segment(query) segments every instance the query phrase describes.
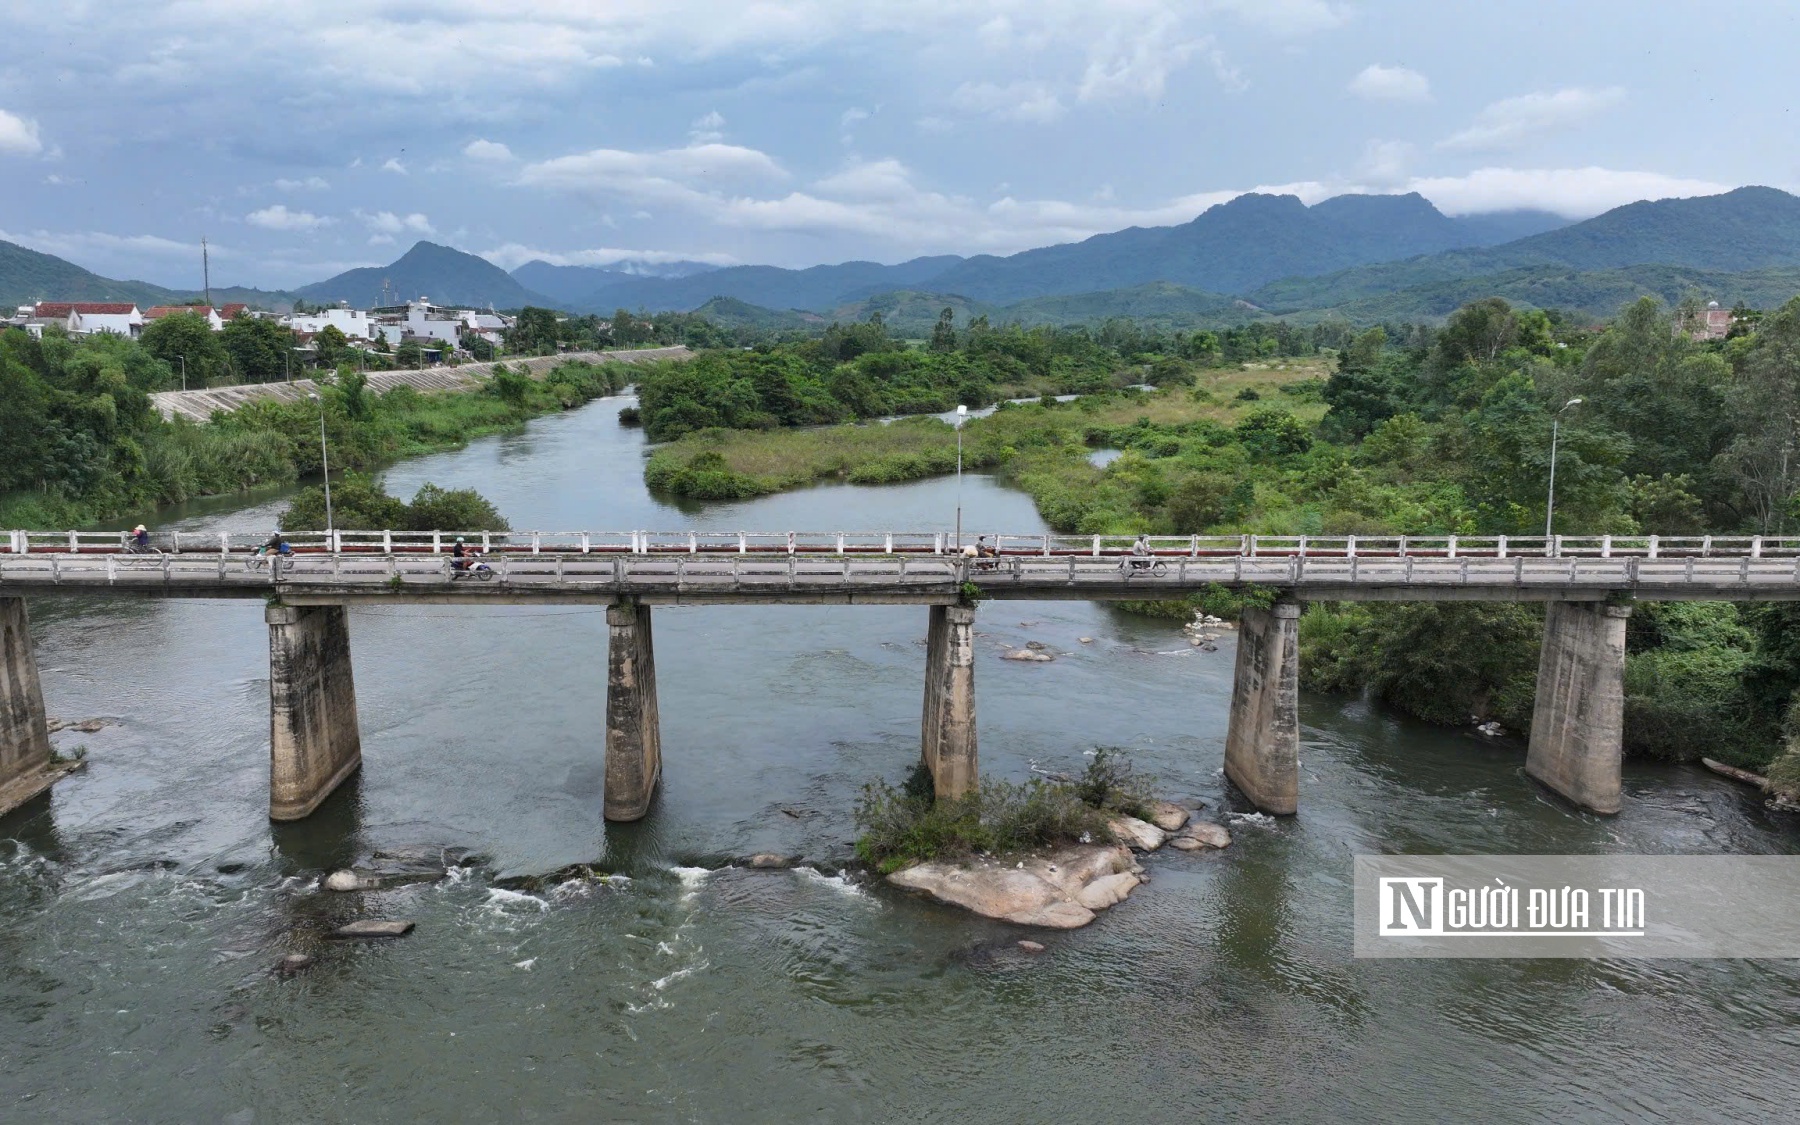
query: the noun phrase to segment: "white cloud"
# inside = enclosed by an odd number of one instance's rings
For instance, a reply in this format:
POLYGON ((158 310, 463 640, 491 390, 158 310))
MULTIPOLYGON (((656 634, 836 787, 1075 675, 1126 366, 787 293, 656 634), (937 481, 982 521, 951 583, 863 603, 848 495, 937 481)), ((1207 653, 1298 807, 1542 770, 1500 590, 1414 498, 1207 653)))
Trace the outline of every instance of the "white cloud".
POLYGON ((416 212, 401 216, 389 211, 368 212, 357 210, 352 213, 371 231, 383 235, 393 235, 405 232, 424 234, 434 233, 434 228, 425 214, 416 212))
POLYGON ((868 119, 871 115, 869 111, 858 107, 852 107, 844 111, 840 116, 840 128, 848 129, 857 122, 868 119))
POLYGON ((568 251, 551 251, 510 242, 492 249, 480 252, 480 256, 509 271, 531 260, 542 260, 554 265, 606 267, 623 262, 663 264, 681 261, 695 261, 723 267, 740 264, 738 259, 728 254, 713 252, 686 252, 626 249, 622 248, 596 248, 568 251))
MULTIPOLYGON (((1116 25, 1108 29, 1089 50, 1089 61, 1076 94, 1083 102, 1131 97, 1155 100, 1162 96, 1168 76, 1197 51, 1212 44, 1210 38, 1181 39, 1180 20, 1175 14, 1166 12, 1135 23, 1132 32, 1126 32, 1116 25)), ((1230 74, 1229 84, 1241 83, 1241 76, 1220 65, 1221 77, 1230 74)), ((1222 54, 1214 62, 1222 63, 1222 54)))
POLYGON ((965 82, 951 94, 951 103, 966 113, 984 115, 1000 120, 1040 123, 1054 122, 1064 114, 1064 107, 1059 97, 1046 83, 1035 81, 1019 81, 1001 85, 987 82, 979 83, 965 82))
POLYGON ((690 125, 690 142, 695 145, 712 143, 722 141, 724 136, 722 129, 726 122, 725 118, 714 109, 693 121, 690 125))
POLYGON ((395 244, 396 240, 391 234, 379 233, 371 235, 367 241, 367 244, 372 246, 383 245, 391 245, 395 244))
POLYGON ((381 171, 404 175, 409 174, 405 164, 396 157, 391 157, 382 164, 380 169, 381 171))
POLYGON ((1370 140, 1365 145, 1363 155, 1357 167, 1358 176, 1367 182, 1378 185, 1390 185, 1404 180, 1415 151, 1414 146, 1405 141, 1370 140))
POLYGON ((1349 92, 1372 101, 1425 101, 1430 99, 1430 85, 1428 79, 1418 72, 1401 66, 1387 66, 1373 63, 1357 74, 1348 85, 1349 92))
POLYGON ((1214 0, 1214 7, 1232 12, 1243 21, 1261 26, 1274 33, 1292 35, 1321 31, 1339 26, 1348 21, 1351 14, 1349 5, 1329 0, 1214 0))
MULTIPOLYGON (((122 236, 104 232, 54 232, 40 229, 29 233, 12 233, 0 228, 0 238, 46 252, 62 256, 98 252, 112 252, 161 257, 193 257, 201 253, 198 243, 189 244, 154 235, 138 235, 122 236)), ((213 243, 210 248, 215 255, 230 256, 232 252, 213 243)))
POLYGON ((482 139, 478 139, 467 144, 462 151, 464 156, 474 160, 494 162, 511 162, 515 156, 506 144, 482 139))
POLYGON ((718 143, 707 143, 653 152, 600 149, 525 165, 518 177, 519 184, 587 194, 612 194, 642 200, 691 201, 704 200, 707 191, 730 185, 786 178, 786 173, 774 159, 755 149, 718 143))
POLYGON ((1404 188, 1422 193, 1444 212, 1453 215, 1522 208, 1545 209, 1573 219, 1587 218, 1611 208, 1642 200, 1710 195, 1730 191, 1732 185, 1647 172, 1614 170, 1598 167, 1559 169, 1522 169, 1489 167, 1456 177, 1415 177, 1404 188))
POLYGON ((273 186, 279 190, 286 191, 324 191, 329 189, 330 185, 328 181, 318 176, 312 176, 304 179, 278 179, 273 182, 273 186))
POLYGON ((44 150, 37 123, 0 108, 0 153, 30 156, 38 154, 44 150))
POLYGON ((330 225, 335 221, 329 217, 320 216, 304 210, 292 211, 282 204, 275 204, 244 216, 245 221, 255 226, 270 230, 287 231, 311 231, 330 225))
POLYGON ((1532 93, 1492 103, 1479 114, 1474 124, 1441 142, 1443 148, 1471 151, 1484 151, 1514 148, 1545 134, 1575 125, 1621 103, 1626 91, 1618 87, 1599 89, 1572 87, 1549 93, 1532 93))

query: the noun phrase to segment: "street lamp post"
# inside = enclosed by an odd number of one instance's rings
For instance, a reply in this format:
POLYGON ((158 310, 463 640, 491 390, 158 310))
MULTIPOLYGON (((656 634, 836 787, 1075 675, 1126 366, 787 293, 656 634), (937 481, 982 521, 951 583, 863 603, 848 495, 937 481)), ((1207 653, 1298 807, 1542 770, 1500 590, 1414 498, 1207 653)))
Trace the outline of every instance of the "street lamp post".
POLYGON ((1582 403, 1584 399, 1576 397, 1567 401, 1553 416, 1553 427, 1545 528, 1546 554, 1550 549, 1555 497, 1555 481, 1560 415, 1567 410, 1582 403))
POLYGON ((177 356, 181 363, 182 389, 184 392, 188 389, 187 382, 187 376, 185 362, 185 356, 177 356))
POLYGON ((309 393, 308 397, 320 403, 320 425, 323 483, 327 520, 327 545, 329 550, 335 550, 336 546, 331 494, 329 479, 328 449, 326 437, 326 426, 325 405, 320 395, 316 393, 309 393))
POLYGON ((957 552, 961 551, 962 494, 961 490, 962 474, 962 426, 967 417, 968 409, 965 404, 959 404, 956 409, 957 459, 957 495, 955 537, 955 545, 957 552))

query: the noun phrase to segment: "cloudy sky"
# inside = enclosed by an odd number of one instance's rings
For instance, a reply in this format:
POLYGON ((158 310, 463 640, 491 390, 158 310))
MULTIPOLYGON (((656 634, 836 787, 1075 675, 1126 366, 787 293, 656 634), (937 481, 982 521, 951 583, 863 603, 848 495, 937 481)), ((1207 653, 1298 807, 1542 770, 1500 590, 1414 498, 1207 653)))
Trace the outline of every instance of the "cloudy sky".
POLYGON ((803 265, 857 258, 894 261, 924 253, 1004 253, 1128 226, 1178 223, 1245 189, 1292 191, 1309 202, 1346 191, 1418 190, 1451 214, 1529 205, 1580 218, 1633 199, 1708 193, 1747 183, 1800 188, 1792 57, 1800 43, 1800 3, 1752 0, 1724 8, 1658 0, 1186 0, 316 0, 278 6, 227 0, 121 3, 0 1, 10 45, 0 60, 0 237, 67 257, 102 274, 197 286, 199 238, 211 242, 215 281, 285 287, 391 259, 421 236, 483 254, 508 269, 532 257, 597 265, 632 256, 803 265))

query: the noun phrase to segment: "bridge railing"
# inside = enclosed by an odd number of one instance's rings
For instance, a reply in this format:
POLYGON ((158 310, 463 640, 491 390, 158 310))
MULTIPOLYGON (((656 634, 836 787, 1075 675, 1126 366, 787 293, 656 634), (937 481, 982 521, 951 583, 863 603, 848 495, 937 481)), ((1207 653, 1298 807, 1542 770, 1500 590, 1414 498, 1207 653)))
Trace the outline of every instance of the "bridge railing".
MULTIPOLYGON (((300 554, 337 553, 357 555, 446 554, 459 537, 476 550, 499 555, 825 555, 846 557, 956 554, 960 546, 950 532, 887 531, 755 532, 737 530, 627 531, 417 531, 341 529, 287 533, 286 540, 300 554)), ((1776 536, 1195 536, 1144 536, 1143 547, 1159 558, 1555 558, 1800 558, 1800 537, 1776 536)), ((963 551, 982 543, 1005 557, 1115 557, 1135 552, 1140 541, 1135 536, 1038 534, 1022 535, 970 530, 960 538, 963 551)), ((129 532, 0 530, 0 554, 115 554, 125 549, 129 532)), ((251 554, 269 538, 266 532, 172 531, 151 534, 152 548, 177 555, 251 554)))

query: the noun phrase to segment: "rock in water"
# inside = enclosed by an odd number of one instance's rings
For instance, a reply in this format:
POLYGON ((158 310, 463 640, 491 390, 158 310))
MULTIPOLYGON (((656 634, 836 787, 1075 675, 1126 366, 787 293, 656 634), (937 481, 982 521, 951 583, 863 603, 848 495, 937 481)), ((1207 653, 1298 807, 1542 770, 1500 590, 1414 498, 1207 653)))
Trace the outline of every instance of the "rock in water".
POLYGON ((1055 658, 1048 652, 1027 648, 1010 649, 1002 655, 1002 659, 1011 661, 1030 662, 1051 662, 1055 658))
POLYGON ((337 938, 379 938, 403 936, 414 928, 415 922, 408 920, 362 920, 345 924, 332 931, 330 936, 337 938))
POLYGON ((1159 800, 1150 803, 1151 822, 1166 832, 1173 832, 1181 828, 1189 819, 1188 811, 1171 802, 1159 800))
POLYGON ((1223 848, 1230 845, 1231 839, 1229 832, 1221 825, 1215 823, 1196 820, 1187 825, 1182 831, 1177 841, 1177 846, 1182 846, 1184 850, 1194 850, 1198 848, 1223 848), (1180 839, 1194 841, 1191 846, 1180 845, 1180 839))
POLYGON ((1140 882, 1137 876, 1128 872, 1124 872, 1103 877, 1088 885, 1076 896, 1079 904, 1088 909, 1096 911, 1106 909, 1124 899, 1140 882))
POLYGON ((361 888, 362 882, 354 871, 345 869, 330 873, 323 882, 325 889, 337 892, 346 892, 355 891, 361 888))
POLYGON ((770 870, 783 870, 792 868, 798 864, 800 857, 768 853, 758 853, 749 857, 744 862, 746 866, 753 869, 770 870))
POLYGON ((1110 821, 1108 827, 1118 841, 1138 850, 1145 851, 1154 851, 1165 842, 1166 836, 1163 830, 1154 825, 1134 817, 1120 816, 1110 821))
POLYGON ((1017 944, 1018 948, 1027 953, 1035 954, 1044 952, 1046 947, 1042 944, 1031 940, 1020 940, 1017 944))
POLYGON ((282 975, 292 975, 310 967, 315 961, 314 956, 298 953, 289 953, 275 967, 276 972, 282 975))
MULTIPOLYGON (((966 864, 922 863, 888 875, 889 883, 925 892, 938 901, 964 908, 981 915, 1018 924, 1070 930, 1090 923, 1096 915, 1078 897, 1091 885, 1131 868, 1130 852, 1121 847, 1089 846, 1068 847, 1046 856, 1035 856, 1011 866, 991 859, 966 864)), ((1110 905, 1131 888, 1126 887, 1105 904, 1110 905)), ((1109 892, 1117 891, 1122 884, 1108 884, 1109 892)))

